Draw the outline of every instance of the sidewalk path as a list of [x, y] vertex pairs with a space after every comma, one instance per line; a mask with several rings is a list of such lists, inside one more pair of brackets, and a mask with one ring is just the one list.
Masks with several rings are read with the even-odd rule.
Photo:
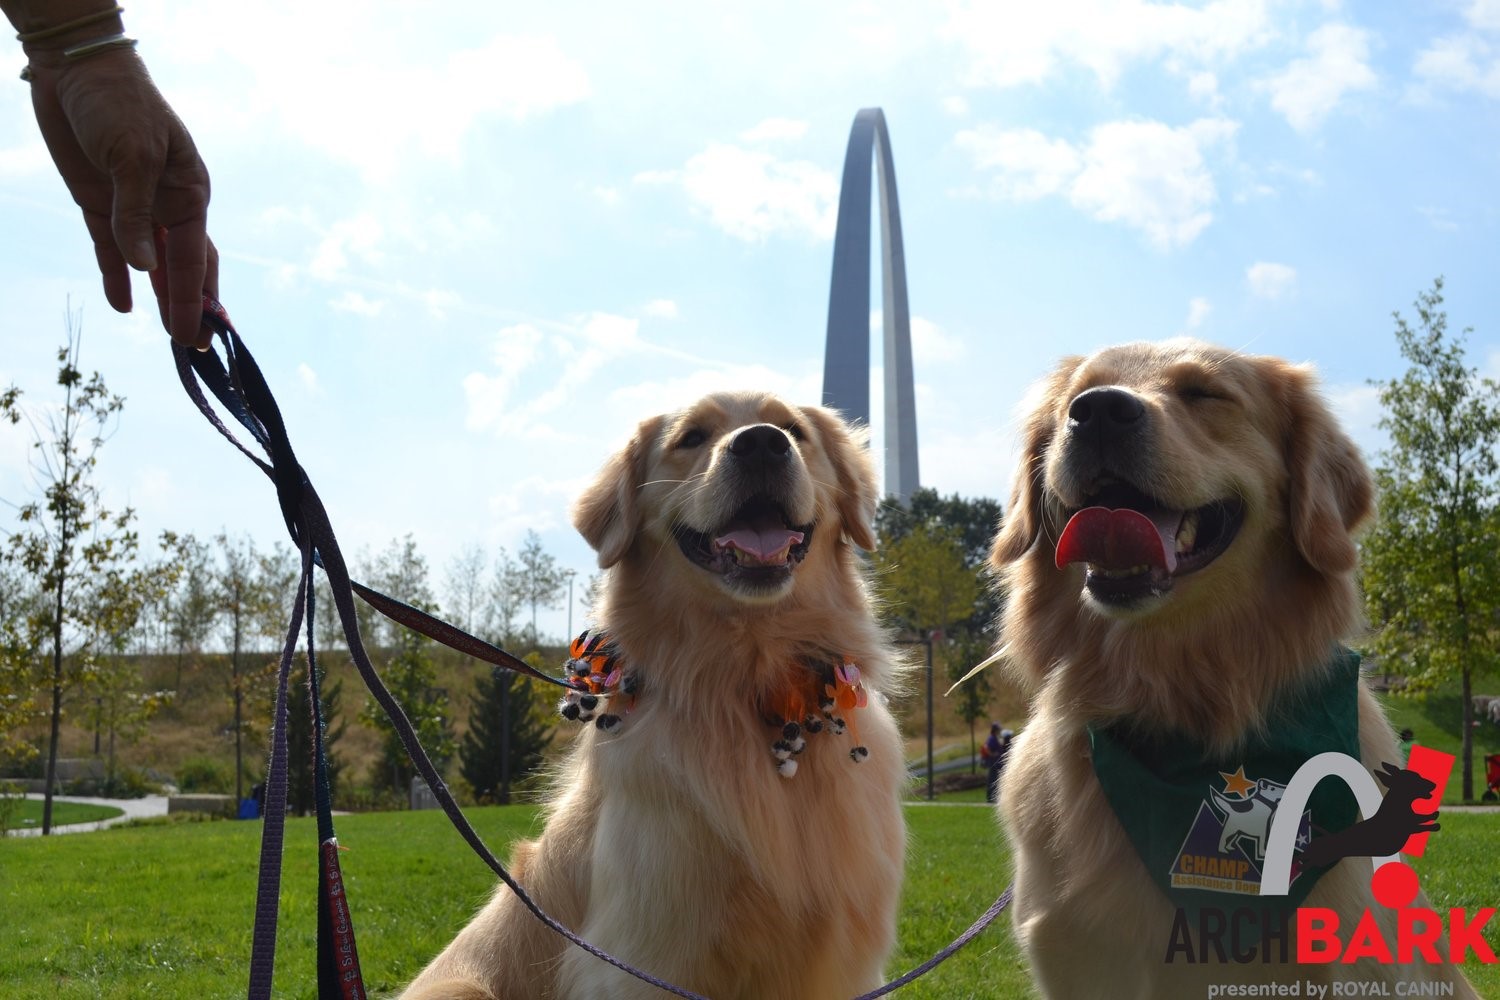
[[[54, 802], [68, 802], [113, 807], [124, 811], [123, 815], [99, 821], [53, 826], [52, 834], [90, 832], [126, 822], [132, 819], [166, 815], [168, 811], [168, 797], [164, 795], [149, 795], [135, 799], [115, 799], [92, 797], [54, 796]], [[41, 836], [40, 825], [8, 831], [10, 836]], [[45, 797], [40, 793], [27, 793], [27, 799], [41, 800]]]

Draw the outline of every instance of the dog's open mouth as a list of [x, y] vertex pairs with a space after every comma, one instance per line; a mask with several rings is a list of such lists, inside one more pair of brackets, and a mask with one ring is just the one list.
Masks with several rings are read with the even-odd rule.
[[765, 497], [755, 497], [745, 503], [724, 525], [711, 532], [699, 532], [679, 524], [674, 531], [679, 547], [692, 562], [736, 585], [752, 590], [773, 588], [785, 582], [806, 555], [814, 528], [812, 524], [794, 526], [781, 505]]
[[1113, 481], [1088, 497], [1082, 507], [1072, 513], [1057, 543], [1055, 562], [1058, 568], [1081, 562], [1086, 564], [1085, 587], [1093, 597], [1107, 604], [1128, 605], [1147, 597], [1166, 594], [1176, 579], [1206, 567], [1228, 548], [1243, 522], [1244, 504], [1238, 497], [1228, 497], [1191, 510], [1172, 509], [1128, 484]]

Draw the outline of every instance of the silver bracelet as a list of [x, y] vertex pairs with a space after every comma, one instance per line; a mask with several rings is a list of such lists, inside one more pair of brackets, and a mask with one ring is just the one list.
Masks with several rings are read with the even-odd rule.
[[68, 48], [63, 51], [63, 58], [70, 61], [80, 59], [109, 48], [118, 47], [125, 47], [134, 48], [138, 44], [136, 39], [122, 32], [79, 44]]
[[[139, 40], [123, 33], [117, 33], [67, 48], [62, 53], [65, 61], [75, 61], [108, 49], [119, 47], [135, 48]], [[20, 71], [20, 80], [30, 82], [33, 78], [33, 71], [29, 64]]]

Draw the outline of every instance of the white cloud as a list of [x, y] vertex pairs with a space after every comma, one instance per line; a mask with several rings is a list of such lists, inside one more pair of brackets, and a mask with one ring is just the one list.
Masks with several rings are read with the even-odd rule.
[[1464, 13], [1465, 19], [1476, 29], [1500, 32], [1500, 0], [1473, 0]]
[[11, 179], [47, 172], [52, 166], [52, 162], [43, 143], [39, 141], [27, 141], [15, 147], [0, 149], [0, 177]]
[[620, 193], [617, 187], [605, 185], [597, 185], [592, 188], [591, 193], [600, 201], [605, 204], [612, 206], [618, 204], [620, 200]]
[[1378, 387], [1362, 383], [1338, 385], [1328, 385], [1323, 388], [1323, 394], [1341, 426], [1357, 444], [1368, 461], [1374, 461], [1380, 451], [1389, 446], [1389, 437], [1377, 425], [1383, 414]]
[[[586, 99], [592, 91], [586, 69], [549, 34], [492, 33], [479, 26], [470, 29], [464, 47], [440, 57], [396, 28], [380, 32], [349, 30], [348, 18], [377, 19], [382, 15], [345, 3], [307, 4], [274, 1], [257, 6], [256, 16], [224, 30], [221, 11], [158, 5], [131, 12], [138, 33], [160, 49], [184, 53], [183, 60], [206, 63], [197, 72], [245, 88], [243, 98], [222, 109], [203, 88], [185, 90], [173, 103], [194, 128], [234, 142], [283, 142], [288, 137], [331, 160], [351, 167], [369, 181], [388, 181], [405, 166], [430, 160], [457, 162], [466, 140], [483, 124], [494, 121], [525, 122]], [[296, 71], [266, 70], [266, 53], [276, 53], [276, 67], [296, 67]]]
[[378, 316], [385, 306], [385, 300], [371, 300], [355, 290], [346, 290], [340, 297], [329, 302], [330, 307], [336, 310], [372, 318]]
[[1144, 232], [1152, 244], [1162, 249], [1189, 244], [1213, 219], [1209, 209], [1218, 198], [1213, 178], [1203, 159], [1203, 150], [1230, 140], [1238, 124], [1222, 119], [1203, 119], [1176, 129], [1151, 120], [1108, 123], [1093, 130], [1082, 173], [1075, 179], [1069, 196], [1074, 204], [1102, 220], [1123, 222]]
[[1186, 322], [1186, 329], [1190, 331], [1199, 330], [1212, 312], [1212, 306], [1209, 300], [1203, 297], [1196, 297], [1190, 300], [1188, 316]]
[[839, 180], [830, 172], [809, 162], [780, 160], [770, 154], [725, 144], [714, 144], [690, 158], [681, 170], [647, 171], [635, 175], [636, 182], [680, 185], [696, 210], [706, 215], [715, 226], [745, 242], [761, 242], [773, 235], [798, 234], [821, 240], [831, 239], [835, 226]]
[[1272, 300], [1281, 299], [1295, 290], [1297, 279], [1297, 271], [1288, 265], [1271, 262], [1257, 262], [1247, 269], [1246, 280], [1252, 294], [1257, 297]]
[[1111, 88], [1124, 70], [1133, 63], [1166, 60], [1218, 65], [1269, 40], [1271, 33], [1266, 0], [1216, 0], [1200, 7], [1140, 0], [1052, 0], [1048, 3], [1008, 4], [971, 0], [954, 5], [939, 34], [967, 51], [966, 78], [969, 85], [1005, 87], [1041, 83], [1068, 65], [1079, 65], [1092, 72], [1102, 86]]
[[670, 299], [655, 299], [647, 303], [643, 310], [645, 315], [656, 318], [671, 319], [676, 319], [680, 313], [677, 303]]
[[941, 100], [941, 107], [945, 114], [956, 117], [966, 116], [970, 110], [969, 102], [962, 95], [949, 95]]
[[1213, 72], [1201, 71], [1190, 74], [1188, 87], [1190, 96], [1215, 108], [1219, 107], [1222, 103], [1222, 99], [1218, 85], [1218, 78]]
[[1475, 92], [1492, 99], [1500, 99], [1500, 56], [1493, 45], [1481, 37], [1472, 34], [1447, 36], [1436, 40], [1419, 54], [1414, 66], [1414, 74], [1429, 86], [1461, 92]]
[[305, 388], [311, 393], [317, 394], [321, 392], [316, 372], [310, 366], [305, 363], [300, 363], [297, 369], [297, 373]]
[[543, 334], [530, 324], [518, 324], [499, 330], [492, 348], [492, 360], [496, 370], [489, 374], [474, 372], [466, 376], [462, 382], [467, 408], [465, 426], [471, 430], [492, 428], [504, 417], [513, 391], [523, 373], [540, 358]]
[[1067, 140], [1050, 138], [1033, 129], [1000, 129], [987, 124], [957, 133], [954, 144], [969, 153], [976, 169], [994, 171], [994, 192], [997, 196], [1014, 200], [1033, 200], [1061, 192], [1078, 174], [1082, 165], [1081, 153]]
[[607, 397], [612, 406], [641, 417], [682, 408], [711, 392], [738, 390], [755, 390], [771, 392], [793, 403], [808, 405], [817, 403], [821, 397], [821, 370], [796, 372], [759, 364], [749, 364], [699, 368], [683, 375], [614, 388]]
[[1335, 23], [1324, 25], [1308, 36], [1306, 47], [1310, 55], [1293, 61], [1283, 70], [1263, 81], [1262, 86], [1271, 93], [1271, 103], [1297, 131], [1304, 132], [1316, 130], [1347, 96], [1355, 92], [1373, 89], [1378, 79], [1369, 64], [1369, 32], [1349, 25]]
[[1152, 244], [1162, 249], [1189, 244], [1212, 220], [1211, 206], [1217, 201], [1217, 189], [1204, 157], [1205, 150], [1230, 143], [1239, 125], [1223, 118], [1203, 118], [1180, 128], [1149, 120], [1114, 121], [1095, 127], [1083, 147], [1030, 130], [997, 130], [985, 127], [960, 133], [955, 143], [969, 151], [978, 169], [992, 171], [992, 195], [1020, 201], [1064, 193], [1074, 207], [1102, 221], [1117, 221], [1142, 231]]
[[740, 134], [740, 139], [747, 143], [760, 143], [798, 139], [805, 135], [809, 127], [809, 123], [805, 121], [785, 118], [768, 118]]
[[351, 255], [366, 264], [378, 264], [383, 256], [379, 249], [384, 233], [384, 228], [379, 218], [371, 212], [362, 212], [354, 216], [337, 221], [326, 232], [313, 253], [308, 269], [314, 277], [324, 280], [332, 280], [345, 274], [348, 269]]
[[[966, 349], [963, 341], [948, 332], [931, 320], [914, 314], [909, 319], [911, 344], [914, 366], [920, 368], [926, 365], [957, 361], [965, 357]], [[872, 337], [883, 337], [883, 310], [875, 309], [870, 313], [870, 325]]]

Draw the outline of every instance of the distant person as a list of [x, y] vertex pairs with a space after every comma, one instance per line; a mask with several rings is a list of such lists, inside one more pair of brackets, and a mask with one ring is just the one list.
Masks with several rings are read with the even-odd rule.
[[187, 130], [158, 91], [123, 26], [121, 7], [94, 0], [0, 0], [0, 8], [16, 29], [29, 63], [21, 75], [30, 85], [35, 118], [58, 172], [84, 216], [109, 304], [121, 313], [132, 307], [129, 268], [150, 272], [164, 325], [179, 344], [207, 348], [211, 335], [201, 324], [203, 293], [218, 299], [218, 255], [205, 230], [210, 190], [209, 175]]
[[987, 784], [986, 801], [992, 803], [998, 801], [998, 783], [1013, 736], [1012, 731], [1002, 728], [999, 723], [992, 723], [990, 733], [981, 750], [981, 758], [987, 768]]

